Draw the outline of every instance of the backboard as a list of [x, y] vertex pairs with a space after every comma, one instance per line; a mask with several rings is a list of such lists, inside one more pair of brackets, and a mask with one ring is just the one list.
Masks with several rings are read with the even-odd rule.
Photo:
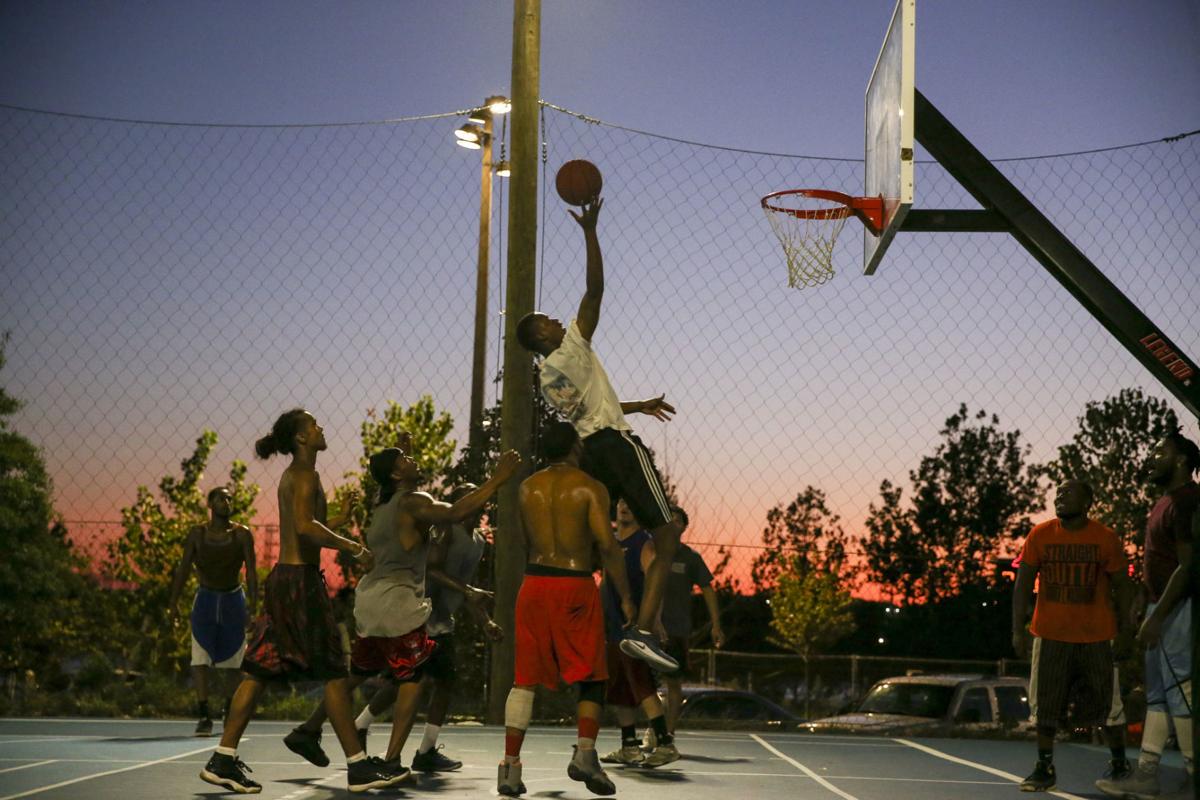
[[883, 198], [883, 224], [877, 233], [864, 226], [864, 274], [870, 275], [874, 273], [913, 202], [914, 116], [915, 88], [915, 0], [898, 0], [867, 88], [865, 98], [865, 179], [863, 196]]

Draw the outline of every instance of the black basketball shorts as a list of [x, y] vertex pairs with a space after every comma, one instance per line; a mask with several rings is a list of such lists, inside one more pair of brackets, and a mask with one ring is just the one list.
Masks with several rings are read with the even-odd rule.
[[584, 438], [581, 468], [594, 478], [602, 482], [608, 490], [613, 504], [619, 499], [624, 500], [644, 529], [651, 530], [660, 527], [671, 521], [672, 516], [665, 489], [648, 450], [637, 436], [628, 431], [606, 428]]

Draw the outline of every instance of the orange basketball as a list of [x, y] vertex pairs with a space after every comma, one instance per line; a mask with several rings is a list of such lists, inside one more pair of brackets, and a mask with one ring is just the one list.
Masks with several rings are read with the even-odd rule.
[[560, 197], [569, 205], [582, 206], [596, 199], [600, 194], [602, 187], [602, 177], [598, 167], [586, 160], [578, 159], [566, 162], [558, 171], [556, 177], [556, 189]]

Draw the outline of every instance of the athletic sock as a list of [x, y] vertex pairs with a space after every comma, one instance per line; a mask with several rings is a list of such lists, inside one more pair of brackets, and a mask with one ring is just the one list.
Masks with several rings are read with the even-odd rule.
[[581, 716], [578, 720], [577, 730], [578, 734], [578, 746], [580, 750], [589, 750], [595, 748], [595, 741], [598, 735], [600, 724], [598, 719]]
[[506, 730], [505, 741], [505, 759], [506, 763], [517, 763], [520, 759], [520, 753], [525, 735], [525, 732], [509, 728]]
[[1111, 759], [1118, 762], [1126, 760], [1126, 752], [1124, 747], [1115, 747], [1110, 749]]
[[621, 726], [621, 735], [622, 747], [638, 747], [639, 741], [636, 731], [636, 725], [631, 725], [627, 726]]
[[1175, 729], [1179, 750], [1182, 755], [1187, 774], [1192, 776], [1194, 767], [1193, 740], [1192, 722], [1191, 718], [1175, 718]]
[[360, 751], [356, 754], [351, 756], [347, 756], [346, 763], [349, 765], [354, 764], [366, 760], [367, 756], [365, 751]]
[[1167, 740], [1170, 728], [1170, 721], [1166, 712], [1159, 710], [1152, 710], [1147, 712], [1144, 724], [1139, 763], [1144, 768], [1157, 768], [1161, 758], [1162, 750]]
[[665, 716], [659, 716], [651, 719], [650, 722], [653, 729], [659, 745], [669, 745], [673, 744], [673, 736], [668, 732], [666, 724]]
[[369, 728], [374, 719], [375, 715], [371, 712], [369, 703], [360, 713], [355, 720], [356, 729], [365, 730]]
[[1038, 751], [1038, 760], [1046, 764], [1052, 764], [1053, 760], [1053, 750], [1043, 750], [1039, 748]]
[[210, 712], [209, 705], [207, 700], [200, 700], [197, 705], [197, 712], [198, 716], [204, 719], [210, 718]]
[[237, 752], [237, 748], [231, 748], [220, 746], [216, 746], [215, 752], [219, 754], [232, 757], [236, 757]]
[[430, 723], [426, 723], [422, 740], [418, 749], [418, 753], [426, 753], [433, 749], [436, 745], [440, 730], [441, 725], [435, 725]]

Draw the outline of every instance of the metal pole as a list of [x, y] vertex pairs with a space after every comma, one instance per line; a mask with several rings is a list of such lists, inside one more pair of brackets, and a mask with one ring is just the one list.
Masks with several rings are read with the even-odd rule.
[[492, 209], [492, 190], [493, 116], [490, 111], [486, 114], [482, 144], [479, 231], [476, 289], [474, 344], [470, 408], [469, 443], [476, 454], [482, 441], [482, 429], [487, 339], [490, 224]]
[[487, 720], [493, 724], [503, 723], [505, 701], [513, 680], [514, 662], [513, 626], [516, 595], [520, 588], [526, 559], [526, 549], [519, 516], [518, 499], [519, 482], [532, 470], [533, 394], [532, 360], [515, 339], [516, 323], [534, 307], [536, 273], [540, 43], [540, 0], [514, 0], [512, 75], [512, 141], [505, 314], [504, 364], [501, 403], [501, 449], [517, 449], [524, 461], [524, 468], [498, 492], [498, 523], [495, 533], [495, 619], [508, 634], [493, 650]]

